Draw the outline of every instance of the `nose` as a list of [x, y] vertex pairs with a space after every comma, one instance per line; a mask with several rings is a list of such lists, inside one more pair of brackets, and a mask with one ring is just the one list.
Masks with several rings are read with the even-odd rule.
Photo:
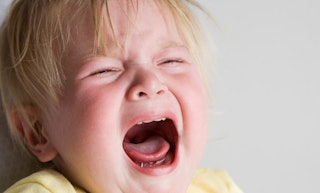
[[162, 95], [166, 93], [168, 89], [155, 73], [149, 70], [142, 69], [138, 69], [140, 70], [137, 70], [134, 77], [129, 89], [128, 90], [128, 96], [129, 100], [139, 100], [151, 98], [156, 97]]

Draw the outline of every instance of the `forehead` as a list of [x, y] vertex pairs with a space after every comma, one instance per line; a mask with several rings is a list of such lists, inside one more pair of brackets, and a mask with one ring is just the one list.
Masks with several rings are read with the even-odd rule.
[[116, 32], [120, 33], [124, 31], [128, 32], [138, 30], [145, 29], [147, 28], [152, 29], [153, 27], [160, 26], [165, 27], [162, 25], [172, 24], [173, 19], [168, 7], [158, 1], [152, 0], [137, 0], [133, 1], [123, 0], [118, 1], [108, 1], [108, 6], [107, 17], [109, 17], [111, 21], [113, 26], [110, 26], [110, 23], [106, 23], [107, 27], [115, 27]]
[[[168, 44], [181, 44], [179, 33], [178, 33], [174, 19], [168, 6], [158, 1], [148, 0], [109, 0], [106, 5], [102, 7], [100, 18], [98, 14], [98, 21], [92, 20], [95, 13], [88, 9], [85, 14], [79, 17], [73, 30], [72, 35], [73, 40], [69, 50], [68, 57], [74, 56], [79, 59], [79, 55], [85, 56], [97, 54], [108, 55], [120, 48], [124, 48], [129, 44], [133, 44], [136, 38], [143, 37], [145, 42], [155, 34], [159, 36], [159, 43], [167, 44], [162, 46], [169, 46]], [[93, 50], [96, 48], [98, 49], [97, 53]], [[178, 40], [180, 42], [174, 42]]]

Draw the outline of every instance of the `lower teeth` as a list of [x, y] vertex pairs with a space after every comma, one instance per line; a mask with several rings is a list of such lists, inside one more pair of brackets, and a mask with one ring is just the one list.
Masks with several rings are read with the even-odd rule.
[[162, 158], [161, 160], [149, 162], [137, 162], [138, 165], [142, 168], [149, 168], [159, 166], [165, 162], [166, 158], [167, 157]]

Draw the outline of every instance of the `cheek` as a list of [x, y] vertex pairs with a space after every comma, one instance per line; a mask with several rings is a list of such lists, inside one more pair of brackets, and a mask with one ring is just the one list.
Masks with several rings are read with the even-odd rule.
[[[111, 148], [112, 144], [116, 144], [115, 140], [119, 138], [115, 136], [118, 135], [117, 130], [118, 126], [116, 121], [118, 114], [112, 110], [116, 109], [117, 103], [109, 100], [107, 96], [100, 93], [91, 94], [89, 95], [83, 95], [79, 94], [72, 99], [74, 100], [62, 101], [60, 111], [55, 113], [52, 117], [51, 122], [52, 138], [53, 141], [59, 150], [63, 151], [67, 151], [66, 146], [71, 150], [83, 149], [93, 153], [99, 151], [98, 147]], [[104, 144], [96, 144], [100, 142]], [[84, 151], [83, 154], [87, 154]]]
[[203, 151], [206, 143], [208, 122], [208, 110], [207, 103], [204, 90], [202, 85], [198, 78], [186, 77], [182, 79], [186, 82], [175, 85], [177, 88], [176, 96], [178, 100], [181, 107], [183, 119], [183, 128], [182, 143], [184, 147], [186, 159], [190, 167], [191, 168], [195, 168], [199, 162], [202, 156]]
[[202, 144], [205, 140], [207, 132], [208, 120], [208, 111], [206, 99], [200, 89], [197, 92], [196, 89], [188, 93], [185, 93], [186, 98], [185, 98], [183, 106], [184, 106], [183, 111], [185, 121], [187, 128], [186, 133], [187, 131], [190, 137], [189, 141], [194, 141], [198, 144]]
[[200, 79], [198, 75], [195, 73], [190, 73], [186, 75], [177, 76], [175, 79], [177, 80], [172, 80], [172, 81], [175, 85], [174, 84], [176, 91], [177, 89], [178, 100], [182, 102], [181, 106], [184, 107], [184, 106], [191, 112], [201, 114], [206, 114], [207, 112], [207, 105], [208, 105], [207, 101], [206, 92], [203, 83]]
[[119, 136], [118, 126], [115, 120], [117, 114], [112, 112], [108, 109], [114, 109], [111, 103], [101, 102], [99, 98], [92, 98], [92, 100], [80, 101], [68, 106], [55, 117], [60, 117], [54, 121], [56, 121], [56, 131], [51, 132], [54, 145], [59, 153], [59, 157], [56, 162], [59, 168], [70, 173], [74, 176], [78, 176], [77, 172], [80, 171], [89, 175], [93, 172], [102, 171], [108, 171], [107, 169], [121, 163], [121, 152], [122, 142]]
[[208, 105], [204, 87], [196, 73], [191, 73], [185, 76], [178, 77], [179, 81], [175, 80], [175, 93], [174, 93], [181, 107], [183, 116], [184, 128], [190, 142], [195, 141], [200, 144], [205, 141], [207, 129], [208, 115]]

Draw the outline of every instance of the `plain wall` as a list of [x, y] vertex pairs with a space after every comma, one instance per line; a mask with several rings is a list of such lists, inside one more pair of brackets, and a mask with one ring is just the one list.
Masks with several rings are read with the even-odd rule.
[[283, 193], [320, 192], [319, 180], [320, 168], [320, 24], [320, 1], [314, 0], [270, 0], [266, 1], [246, 0], [201, 0], [216, 19], [219, 29], [214, 29], [214, 35], [220, 51], [219, 63], [215, 66], [216, 76], [213, 80], [213, 92], [216, 108], [211, 112], [209, 141], [207, 150], [201, 165], [226, 169], [246, 193]]
[[[213, 93], [214, 107], [210, 112], [210, 131], [208, 145], [201, 166], [216, 168], [222, 168], [228, 171], [237, 184], [247, 193], [287, 193], [320, 192], [319, 180], [320, 168], [320, 142], [319, 138], [320, 134], [320, 37], [320, 2], [315, 0], [270, 0], [266, 1], [246, 0], [202, 0], [201, 2], [214, 17], [217, 23], [209, 22], [205, 24], [212, 29], [212, 34], [218, 46], [220, 55], [215, 57], [218, 62], [215, 66], [214, 78], [211, 79]], [[10, 0], [0, 0], [0, 17], [4, 16], [5, 6]], [[6, 174], [0, 173], [0, 179], [5, 179]], [[1, 162], [2, 169], [6, 163]]]

